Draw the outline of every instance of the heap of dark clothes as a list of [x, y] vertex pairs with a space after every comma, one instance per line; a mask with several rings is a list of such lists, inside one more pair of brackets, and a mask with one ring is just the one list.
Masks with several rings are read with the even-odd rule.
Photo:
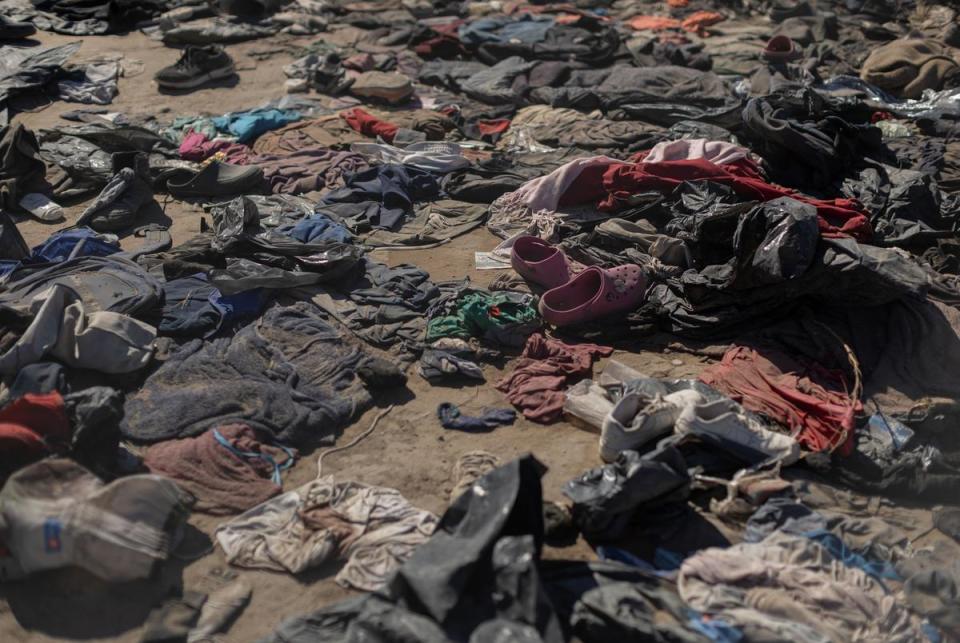
[[[0, 5], [0, 30], [16, 21], [75, 37], [141, 31], [170, 46], [227, 44], [284, 34], [315, 37], [283, 71], [275, 99], [237, 112], [139, 116], [109, 111], [121, 68], [71, 62], [81, 43], [0, 48], [0, 580], [75, 565], [109, 582], [147, 579], [176, 552], [190, 510], [227, 517], [212, 534], [232, 567], [296, 573], [340, 560], [336, 583], [370, 592], [282, 622], [265, 641], [595, 642], [608, 641], [946, 641], [960, 639], [960, 500], [960, 222], [960, 9], [909, 0], [688, 0], [575, 3], [411, 2], [18, 0]], [[452, 445], [467, 432], [545, 431], [562, 419], [599, 433], [600, 463], [565, 483], [560, 503], [544, 502], [540, 461], [470, 451], [454, 467], [457, 493], [440, 517], [413, 505], [399, 490], [327, 474], [296, 487], [283, 480], [300, 455], [331, 444], [367, 410], [405, 399], [408, 376], [443, 393], [434, 426]], [[614, 351], [663, 340], [706, 357], [697, 379], [651, 378], [620, 363]], [[222, 626], [189, 591], [150, 618], [159, 640], [204, 640]], [[417, 265], [416, 257], [474, 232], [468, 260], [497, 276], [439, 280]], [[32, 132], [17, 116], [32, 95], [83, 103], [56, 126]], [[182, 239], [150, 220], [168, 198], [203, 207]], [[31, 248], [17, 220], [57, 221], [71, 204], [84, 206], [72, 224]], [[496, 389], [503, 402], [480, 410], [446, 392], [465, 385]], [[595, 555], [585, 562], [542, 555], [572, 535]], [[925, 527], [941, 536], [934, 548], [917, 544]], [[173, 626], [166, 609], [189, 614]]]

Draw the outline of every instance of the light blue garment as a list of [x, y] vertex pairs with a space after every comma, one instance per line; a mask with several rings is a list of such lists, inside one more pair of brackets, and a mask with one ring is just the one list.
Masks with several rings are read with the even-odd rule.
[[213, 123], [219, 132], [226, 132], [236, 137], [237, 141], [241, 143], [251, 142], [264, 133], [297, 121], [302, 118], [301, 113], [290, 110], [267, 109], [256, 109], [243, 112], [229, 113], [213, 119]]

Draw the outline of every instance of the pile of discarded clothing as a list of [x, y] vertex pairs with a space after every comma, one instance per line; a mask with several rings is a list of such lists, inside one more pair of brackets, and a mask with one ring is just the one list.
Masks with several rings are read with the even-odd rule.
[[[960, 143], [960, 12], [951, 6], [901, 0], [688, 0], [570, 3], [260, 0], [16, 1], [0, 6], [0, 55], [0, 580], [22, 580], [42, 571], [76, 566], [108, 583], [145, 580], [182, 553], [191, 512], [219, 517], [208, 535], [238, 578], [208, 593], [182, 592], [158, 607], [145, 624], [145, 640], [201, 641], [225, 629], [252, 596], [243, 569], [299, 574], [334, 563], [336, 584], [362, 594], [277, 623], [268, 641], [794, 641], [960, 641], [960, 438]], [[445, 401], [430, 420], [439, 440], [567, 422], [595, 435], [597, 457], [545, 502], [537, 454], [514, 458], [473, 450], [458, 460], [447, 510], [430, 512], [397, 489], [339, 474], [289, 475], [316, 448], [354, 448], [415, 391], [445, 392], [460, 386], [486, 386], [503, 402], [494, 408]], [[135, 114], [108, 107], [122, 93], [123, 60], [78, 58], [83, 40], [48, 47], [41, 31], [91, 38], [135, 30], [179, 50], [177, 63], [156, 72], [157, 92], [175, 95], [236, 81], [235, 43], [259, 39], [298, 44], [271, 100], [226, 113]], [[613, 354], [668, 344], [703, 361], [689, 377], [673, 377]], [[469, 244], [471, 273], [441, 281], [417, 264], [418, 250], [460, 255]], [[35, 132], [22, 117], [35, 97], [85, 104]], [[170, 199], [196, 205], [182, 239], [152, 216]], [[385, 407], [368, 431], [342, 445], [341, 434], [373, 407]], [[24, 229], [48, 223], [68, 223], [31, 248]], [[591, 559], [543, 551], [579, 541]], [[896, 515], [906, 505], [924, 517], [918, 524]]]

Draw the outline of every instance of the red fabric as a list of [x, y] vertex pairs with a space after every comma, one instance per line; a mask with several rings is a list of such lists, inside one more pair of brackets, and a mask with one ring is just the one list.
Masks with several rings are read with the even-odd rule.
[[504, 133], [509, 129], [511, 122], [509, 119], [492, 119], [488, 120], [477, 120], [476, 125], [481, 134], [485, 135], [500, 134]]
[[70, 424], [65, 412], [63, 399], [59, 393], [53, 392], [48, 394], [27, 394], [8, 405], [0, 414], [0, 471], [7, 475], [28, 464], [35, 461], [56, 450], [59, 445], [66, 445], [69, 441], [71, 430]]
[[399, 128], [395, 125], [377, 118], [359, 107], [343, 112], [339, 115], [356, 131], [366, 136], [379, 136], [389, 143], [392, 142]]
[[838, 451], [847, 456], [853, 448], [854, 416], [862, 411], [860, 400], [852, 400], [847, 392], [851, 388], [843, 372], [826, 368], [816, 363], [797, 359], [779, 349], [763, 347], [762, 352], [747, 346], [734, 346], [726, 352], [721, 362], [705, 369], [699, 379], [743, 405], [746, 409], [762, 414], [789, 428], [802, 446], [813, 451]]
[[701, 159], [652, 163], [614, 163], [586, 168], [561, 197], [559, 205], [565, 206], [596, 202], [599, 209], [606, 211], [615, 211], [624, 207], [633, 195], [644, 191], [655, 190], [668, 193], [686, 181], [709, 180], [730, 186], [742, 197], [763, 202], [786, 196], [815, 206], [818, 212], [821, 234], [826, 237], [852, 237], [858, 240], [869, 240], [873, 234], [867, 213], [857, 201], [850, 199], [818, 200], [786, 188], [768, 183], [761, 179], [755, 164], [746, 160], [722, 166]]
[[541, 423], [551, 423], [560, 417], [565, 399], [568, 378], [591, 374], [593, 360], [599, 356], [610, 356], [613, 348], [587, 343], [570, 345], [555, 339], [549, 339], [538, 333], [529, 337], [513, 372], [495, 385], [497, 389], [505, 393], [508, 401], [521, 410], [526, 418]]

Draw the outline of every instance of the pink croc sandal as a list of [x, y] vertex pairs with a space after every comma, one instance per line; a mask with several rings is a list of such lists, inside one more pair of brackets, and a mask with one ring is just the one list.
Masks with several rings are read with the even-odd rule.
[[525, 279], [549, 289], [555, 288], [569, 282], [571, 277], [571, 266], [569, 260], [560, 249], [537, 237], [531, 236], [524, 236], [515, 240], [511, 253], [511, 264], [515, 271]]
[[544, 320], [556, 326], [563, 326], [583, 323], [609, 315], [637, 308], [643, 299], [648, 285], [647, 276], [638, 265], [629, 264], [608, 269], [592, 267], [586, 269], [565, 285], [554, 288], [545, 293], [540, 300], [539, 309]]

